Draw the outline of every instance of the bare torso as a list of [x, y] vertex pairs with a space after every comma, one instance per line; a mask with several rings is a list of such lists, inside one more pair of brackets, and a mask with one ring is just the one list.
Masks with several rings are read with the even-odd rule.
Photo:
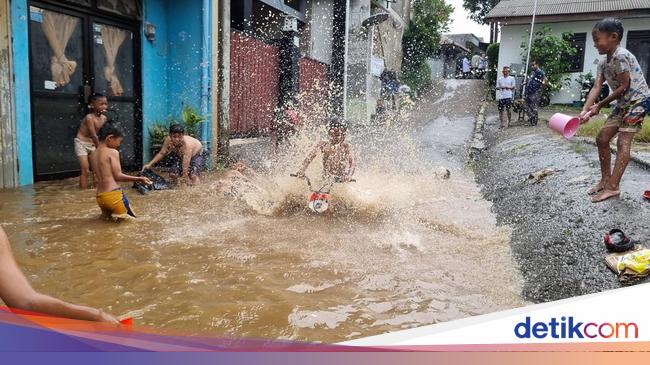
[[119, 165], [119, 153], [117, 150], [104, 146], [100, 146], [90, 157], [93, 161], [93, 166], [97, 166], [96, 177], [97, 193], [100, 193], [115, 190], [120, 188], [114, 177], [114, 170], [120, 171], [121, 167]]
[[187, 153], [191, 157], [192, 157], [198, 154], [202, 151], [202, 145], [200, 141], [190, 136], [186, 135], [183, 138], [183, 144], [179, 146], [174, 145], [171, 141], [170, 137], [167, 137], [165, 142], [169, 144], [169, 151], [174, 153], [179, 156], [183, 156]]
[[[107, 119], [105, 115], [98, 115], [94, 113], [88, 113], [84, 118], [81, 123], [76, 136], [80, 140], [86, 142], [93, 142], [92, 137], [96, 135], [99, 130], [103, 126]], [[90, 128], [94, 128], [94, 131], [91, 131]]]
[[351, 146], [345, 142], [338, 144], [333, 144], [327, 141], [323, 141], [319, 145], [322, 155], [323, 171], [325, 175], [340, 177], [346, 176], [349, 172], [351, 167], [350, 165], [351, 153]]

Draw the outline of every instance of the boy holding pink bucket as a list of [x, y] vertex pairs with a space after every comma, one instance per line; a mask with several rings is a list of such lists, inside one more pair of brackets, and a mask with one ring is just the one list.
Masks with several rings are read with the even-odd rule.
[[[580, 115], [581, 123], [587, 123], [592, 116], [599, 114], [601, 108], [616, 100], [617, 104], [600, 131], [596, 139], [598, 149], [601, 171], [601, 180], [587, 192], [593, 196], [592, 202], [600, 202], [620, 195], [620, 181], [629, 162], [631, 145], [635, 133], [641, 130], [643, 120], [650, 108], [650, 91], [638, 62], [634, 55], [620, 45], [624, 30], [620, 20], [612, 18], [606, 18], [596, 24], [592, 31], [592, 35], [595, 47], [601, 55], [606, 55], [605, 59], [601, 60], [598, 66], [598, 75], [594, 86], [588, 96], [583, 109]], [[610, 141], [618, 133], [617, 156], [613, 170], [611, 164]], [[610, 95], [599, 103], [594, 103], [600, 94], [602, 85], [606, 81], [613, 91]]]

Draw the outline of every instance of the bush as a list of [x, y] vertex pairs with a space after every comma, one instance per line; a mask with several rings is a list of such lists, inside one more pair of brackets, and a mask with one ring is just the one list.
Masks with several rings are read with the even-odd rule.
[[[570, 84], [571, 80], [567, 74], [571, 66], [571, 59], [577, 51], [567, 39], [573, 34], [569, 32], [564, 33], [560, 36], [556, 36], [552, 34], [552, 29], [548, 26], [544, 26], [543, 28], [535, 32], [531, 48], [530, 57], [530, 61], [538, 60], [542, 63], [541, 67], [544, 71], [549, 82], [543, 90], [543, 96], [549, 99], [551, 94]], [[525, 63], [530, 33], [528, 30], [523, 37], [521, 46], [522, 50], [522, 61]], [[530, 66], [526, 64], [526, 69]]]
[[496, 80], [498, 76], [498, 65], [499, 51], [500, 47], [499, 43], [495, 43], [488, 46], [487, 50], [488, 64], [488, 70], [486, 76], [488, 83], [488, 88], [490, 97], [493, 98], [495, 97], [496, 89]]
[[421, 95], [422, 91], [429, 87], [432, 81], [431, 72], [430, 66], [425, 62], [416, 65], [408, 64], [404, 65], [403, 70], [402, 77], [402, 81], [407, 84], [416, 95]]

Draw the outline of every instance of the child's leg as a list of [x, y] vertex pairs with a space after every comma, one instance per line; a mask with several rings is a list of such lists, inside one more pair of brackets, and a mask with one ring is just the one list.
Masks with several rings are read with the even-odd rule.
[[88, 187], [88, 178], [90, 174], [90, 165], [88, 155], [81, 155], [79, 156], [78, 156], [80, 164], [80, 172], [81, 172], [79, 184], [80, 189], [87, 189]]
[[618, 137], [617, 148], [617, 155], [612, 175], [610, 179], [608, 180], [606, 188], [608, 190], [619, 190], [620, 182], [630, 159], [631, 146], [633, 138], [636, 132], [620, 132]]
[[618, 132], [618, 127], [609, 127], [605, 126], [600, 131], [596, 139], [596, 143], [598, 148], [599, 159], [601, 170], [601, 180], [588, 192], [591, 194], [596, 193], [605, 188], [605, 186], [611, 175], [611, 152], [609, 144], [611, 140]]
[[637, 132], [620, 132], [619, 134], [617, 146], [617, 155], [614, 167], [613, 172], [607, 181], [602, 191], [591, 200], [594, 202], [600, 202], [620, 195], [620, 182], [627, 166], [630, 160], [630, 154], [631, 146], [634, 135]]

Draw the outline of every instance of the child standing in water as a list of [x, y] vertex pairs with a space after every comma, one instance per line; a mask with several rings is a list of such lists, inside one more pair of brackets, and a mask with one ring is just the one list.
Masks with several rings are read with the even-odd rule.
[[332, 179], [336, 181], [345, 182], [349, 181], [352, 177], [355, 171], [355, 162], [351, 145], [345, 141], [347, 129], [343, 121], [336, 117], [332, 117], [328, 125], [328, 140], [320, 141], [317, 145], [306, 158], [303, 163], [302, 168], [295, 174], [299, 177], [304, 177], [306, 169], [317, 155], [319, 151], [322, 155], [323, 171], [323, 177], [327, 179]]
[[[620, 182], [630, 159], [631, 144], [635, 133], [641, 130], [643, 120], [650, 107], [650, 91], [638, 62], [634, 55], [619, 45], [625, 31], [619, 19], [607, 18], [595, 24], [592, 34], [595, 47], [601, 55], [606, 55], [605, 59], [600, 61], [598, 68], [598, 75], [580, 116], [582, 123], [586, 123], [590, 117], [598, 115], [602, 107], [609, 105], [612, 101], [617, 100], [617, 104], [600, 131], [596, 139], [598, 148], [601, 171], [601, 180], [587, 192], [594, 196], [592, 202], [600, 202], [620, 195]], [[613, 171], [611, 167], [611, 160], [610, 141], [618, 133], [618, 152]], [[613, 91], [610, 95], [599, 103], [594, 103], [600, 94], [602, 85], [606, 81]]]
[[106, 96], [96, 93], [91, 96], [89, 107], [90, 111], [83, 119], [74, 140], [75, 152], [79, 159], [81, 175], [79, 185], [82, 190], [88, 188], [88, 180], [90, 173], [92, 167], [89, 160], [89, 155], [95, 150], [99, 143], [97, 136], [97, 132], [103, 126], [107, 119], [105, 115], [108, 108], [108, 104]]
[[149, 185], [153, 183], [146, 177], [137, 177], [123, 174], [121, 170], [120, 158], [118, 150], [123, 140], [123, 133], [117, 125], [110, 121], [105, 123], [99, 131], [98, 136], [99, 144], [97, 150], [90, 156], [93, 161], [93, 166], [97, 166], [96, 174], [97, 180], [97, 195], [96, 199], [104, 217], [109, 217], [116, 219], [136, 217], [130, 206], [128, 199], [117, 182], [139, 182]]

